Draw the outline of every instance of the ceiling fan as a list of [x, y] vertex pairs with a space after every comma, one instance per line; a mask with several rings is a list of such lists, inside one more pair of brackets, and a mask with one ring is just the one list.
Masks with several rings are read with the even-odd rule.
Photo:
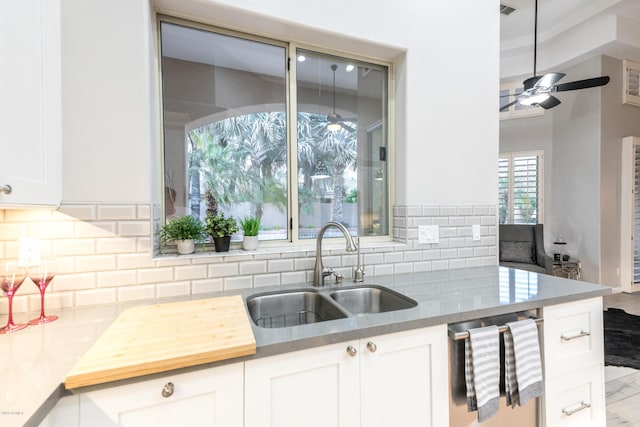
[[566, 75], [563, 73], [548, 73], [541, 76], [536, 75], [537, 45], [538, 0], [535, 0], [534, 44], [534, 57], [533, 76], [523, 81], [524, 88], [521, 93], [516, 94], [500, 95], [504, 97], [516, 96], [515, 100], [499, 108], [501, 112], [516, 104], [528, 106], [539, 106], [545, 109], [549, 109], [558, 105], [562, 102], [551, 93], [591, 88], [606, 85], [610, 80], [609, 76], [604, 76], [575, 81], [561, 84], [555, 84]]
[[337, 65], [332, 63], [331, 68], [333, 72], [333, 89], [332, 93], [333, 97], [333, 106], [332, 113], [328, 114], [326, 119], [327, 121], [326, 129], [333, 132], [338, 131], [341, 129], [344, 129], [350, 132], [355, 132], [354, 128], [348, 125], [341, 115], [336, 113], [336, 75]]

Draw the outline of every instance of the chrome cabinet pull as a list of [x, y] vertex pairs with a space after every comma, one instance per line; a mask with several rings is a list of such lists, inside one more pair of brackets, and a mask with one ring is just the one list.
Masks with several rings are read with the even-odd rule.
[[356, 356], [358, 351], [357, 350], [356, 348], [350, 345], [347, 348], [347, 352], [349, 356], [354, 357]]
[[570, 416], [578, 412], [591, 407], [591, 404], [583, 401], [581, 401], [578, 406], [572, 409], [562, 408], [562, 413], [567, 416]]
[[367, 342], [366, 347], [367, 345], [367, 348], [370, 352], [375, 353], [377, 350], [377, 345], [374, 343], [370, 341], [371, 342]]
[[163, 397], [167, 398], [171, 396], [174, 392], [174, 384], [171, 382], [169, 382], [164, 385], [164, 386], [161, 393]]
[[561, 336], [561, 340], [565, 341], [569, 341], [574, 339], [583, 337], [592, 335], [589, 331], [581, 330], [579, 333], [571, 335], [566, 335], [562, 334]]
[[11, 185], [7, 185], [9, 184], [1, 186], [0, 187], [0, 193], [3, 193], [8, 195], [12, 193], [12, 189]]

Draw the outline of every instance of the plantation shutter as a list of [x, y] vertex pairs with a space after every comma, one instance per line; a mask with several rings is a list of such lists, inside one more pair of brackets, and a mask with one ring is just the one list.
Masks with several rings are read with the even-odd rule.
[[499, 223], [526, 224], [536, 224], [542, 220], [542, 193], [541, 189], [542, 177], [542, 163], [543, 157], [541, 151], [532, 153], [509, 153], [502, 155], [498, 162]]
[[640, 283], [640, 145], [634, 145], [634, 222], [633, 227], [634, 249], [633, 276], [634, 283]]

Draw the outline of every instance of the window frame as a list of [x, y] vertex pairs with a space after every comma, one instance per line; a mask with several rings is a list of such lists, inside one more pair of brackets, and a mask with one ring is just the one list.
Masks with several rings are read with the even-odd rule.
[[[301, 43], [294, 40], [276, 39], [172, 16], [158, 13], [155, 20], [158, 58], [157, 71], [159, 116], [158, 127], [160, 148], [159, 153], [160, 190], [166, 187], [164, 133], [165, 128], [161, 48], [161, 23], [164, 22], [249, 40], [284, 47], [286, 66], [285, 80], [286, 88], [285, 111], [287, 115], [287, 183], [287, 215], [289, 223], [286, 239], [260, 241], [260, 246], [271, 248], [281, 247], [285, 250], [290, 250], [294, 246], [315, 246], [315, 239], [299, 239], [297, 132], [297, 87], [295, 83], [297, 79], [297, 62], [295, 56], [297, 49], [302, 49], [346, 59], [374, 64], [387, 69], [386, 95], [387, 126], [382, 128], [386, 136], [387, 146], [386, 156], [388, 176], [386, 181], [388, 230], [388, 234], [380, 236], [361, 236], [363, 243], [393, 240], [393, 206], [395, 198], [395, 175], [394, 164], [395, 156], [394, 121], [393, 117], [395, 92], [394, 87], [394, 72], [393, 63], [366, 56], [350, 53], [312, 44]], [[159, 225], [167, 223], [165, 197], [160, 197]], [[231, 249], [240, 249], [243, 242], [232, 242]], [[204, 245], [205, 252], [213, 251], [213, 242]], [[160, 252], [169, 252], [166, 245], [159, 245]]]
[[[500, 160], [508, 160], [508, 188], [507, 193], [508, 197], [507, 212], [507, 221], [503, 224], [514, 224], [514, 213], [515, 209], [514, 200], [514, 184], [513, 180], [514, 174], [514, 159], [535, 156], [538, 158], [538, 166], [536, 170], [537, 186], [537, 210], [536, 214], [537, 224], [544, 224], [544, 150], [533, 150], [531, 151], [509, 152], [500, 153], [498, 160], [498, 168]], [[498, 212], [500, 208], [500, 202], [498, 199]], [[499, 213], [498, 220], [499, 222]]]

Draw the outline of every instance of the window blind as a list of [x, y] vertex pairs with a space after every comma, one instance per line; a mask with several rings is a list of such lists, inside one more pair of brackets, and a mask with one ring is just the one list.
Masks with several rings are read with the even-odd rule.
[[541, 221], [542, 193], [541, 189], [542, 175], [542, 153], [510, 153], [501, 156], [498, 163], [499, 189], [499, 223], [528, 224], [535, 224]]

